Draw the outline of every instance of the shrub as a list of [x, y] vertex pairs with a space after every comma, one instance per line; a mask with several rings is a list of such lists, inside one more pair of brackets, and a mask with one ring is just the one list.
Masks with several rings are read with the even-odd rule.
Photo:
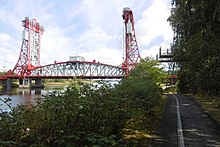
[[[73, 84], [69, 86], [65, 92], [54, 92], [49, 94], [41, 101], [39, 101], [37, 105], [21, 105], [13, 109], [9, 112], [4, 112], [0, 113], [0, 145], [3, 146], [120, 146], [139, 145], [142, 143], [146, 143], [146, 133], [151, 133], [152, 129], [156, 126], [159, 115], [158, 114], [158, 107], [160, 103], [160, 94], [157, 82], [155, 79], [148, 75], [142, 74], [139, 67], [134, 77], [134, 75], [122, 80], [118, 85], [112, 85], [106, 82], [90, 83], [73, 82]], [[6, 98], [5, 104], [9, 102]]]

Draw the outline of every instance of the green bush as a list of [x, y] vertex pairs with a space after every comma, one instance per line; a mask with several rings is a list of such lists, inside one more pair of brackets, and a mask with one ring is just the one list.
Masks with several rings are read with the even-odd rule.
[[[161, 99], [159, 89], [155, 79], [154, 80], [148, 76], [130, 76], [116, 85], [112, 85], [106, 82], [88, 83], [73, 82], [73, 84], [68, 87], [66, 91], [62, 93], [58, 92], [49, 93], [42, 101], [39, 101], [37, 105], [21, 105], [12, 109], [10, 113], [4, 112], [0, 113], [0, 146], [132, 146], [136, 146], [146, 143], [146, 139], [147, 133], [151, 133], [154, 128], [159, 117], [158, 113], [158, 109]], [[7, 99], [3, 102], [9, 103], [9, 99]]]

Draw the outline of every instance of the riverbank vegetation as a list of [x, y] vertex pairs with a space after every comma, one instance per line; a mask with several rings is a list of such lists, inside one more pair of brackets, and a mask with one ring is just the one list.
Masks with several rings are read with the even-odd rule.
[[6, 72], [0, 72], [0, 76], [6, 75]]
[[[159, 63], [151, 59], [146, 58], [131, 72], [130, 76], [120, 81], [119, 84], [114, 85], [110, 83], [102, 81], [94, 83], [76, 82], [76, 80], [69, 86], [65, 92], [52, 92], [36, 105], [21, 105], [12, 109], [10, 113], [4, 112], [0, 113], [0, 142], [1, 146], [140, 146], [138, 145], [147, 146], [153, 137], [153, 132], [158, 125], [166, 98], [161, 96], [161, 91], [159, 87], [160, 78], [162, 78], [162, 70], [155, 66]], [[10, 99], [5, 99], [4, 103], [10, 103]]]
[[68, 86], [72, 80], [71, 79], [65, 80], [67, 79], [45, 79], [41, 82], [43, 82], [45, 86]]
[[[47, 87], [48, 85], [48, 87], [53, 86], [68, 86], [72, 83], [77, 82], [77, 80], [75, 79], [43, 79], [43, 81], [42, 81], [45, 86]], [[88, 80], [84, 79], [83, 82], [88, 83], [92, 83], [95, 81], [91, 80]]]

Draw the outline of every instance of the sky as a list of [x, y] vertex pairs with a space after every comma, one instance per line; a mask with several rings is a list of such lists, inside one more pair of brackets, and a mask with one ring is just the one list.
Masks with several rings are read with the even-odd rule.
[[123, 62], [123, 33], [124, 25], [122, 17], [122, 11], [124, 7], [129, 7], [133, 12], [134, 17], [136, 38], [141, 57], [144, 58], [148, 56], [156, 57], [159, 51], [159, 46], [167, 46], [172, 42], [173, 32], [167, 20], [170, 14], [171, 0], [143, 0], [139, 1], [135, 0], [0, 0], [0, 71], [5, 71], [11, 69], [13, 69], [18, 60], [22, 44], [22, 33], [23, 29], [21, 21], [27, 16], [31, 19], [36, 19], [45, 29], [41, 38], [40, 60], [42, 65], [54, 63], [54, 61], [59, 62], [68, 61], [70, 56], [83, 56], [87, 62], [95, 60], [98, 62], [118, 66]]

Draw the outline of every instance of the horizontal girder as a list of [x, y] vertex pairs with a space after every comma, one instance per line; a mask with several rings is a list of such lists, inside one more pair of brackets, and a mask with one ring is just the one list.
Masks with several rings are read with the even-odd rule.
[[125, 74], [122, 68], [122, 67], [115, 66], [99, 63], [90, 62], [82, 61], [69, 61], [65, 62], [61, 62], [38, 67], [31, 71], [31, 75], [29, 75], [33, 77], [52, 78], [96, 78], [100, 78], [104, 79], [109, 78], [120, 78], [124, 77], [124, 73]]

